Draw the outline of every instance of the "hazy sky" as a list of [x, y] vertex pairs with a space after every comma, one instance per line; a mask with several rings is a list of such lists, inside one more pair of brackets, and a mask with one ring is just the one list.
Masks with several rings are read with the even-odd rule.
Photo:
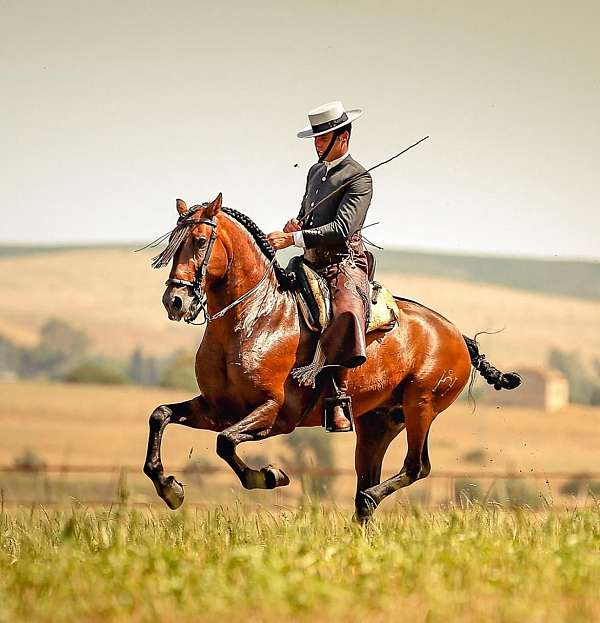
[[122, 241], [151, 239], [174, 225], [176, 196], [195, 204], [223, 192], [225, 204], [245, 212], [269, 232], [297, 213], [308, 167], [315, 159], [312, 141], [296, 139], [295, 132], [307, 123], [306, 110], [334, 98], [367, 111], [354, 127], [350, 152], [368, 167], [429, 133], [431, 139], [374, 174], [374, 199], [367, 221], [382, 221], [369, 236], [387, 246], [526, 255], [600, 258], [600, 37], [600, 2], [536, 1], [337, 2], [61, 1], [0, 0], [0, 241]]

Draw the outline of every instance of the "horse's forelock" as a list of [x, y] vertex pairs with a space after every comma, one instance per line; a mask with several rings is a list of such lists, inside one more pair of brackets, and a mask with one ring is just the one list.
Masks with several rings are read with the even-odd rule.
[[151, 260], [153, 268], [161, 268], [170, 264], [175, 254], [187, 236], [191, 226], [190, 224], [180, 224], [172, 231], [166, 248]]

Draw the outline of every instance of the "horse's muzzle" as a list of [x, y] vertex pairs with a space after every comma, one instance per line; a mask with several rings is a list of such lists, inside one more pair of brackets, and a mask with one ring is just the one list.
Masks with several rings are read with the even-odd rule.
[[175, 286], [169, 285], [165, 290], [162, 299], [163, 304], [170, 320], [178, 322], [182, 320], [186, 320], [193, 317], [197, 310], [198, 302], [193, 294], [190, 294], [188, 286]]

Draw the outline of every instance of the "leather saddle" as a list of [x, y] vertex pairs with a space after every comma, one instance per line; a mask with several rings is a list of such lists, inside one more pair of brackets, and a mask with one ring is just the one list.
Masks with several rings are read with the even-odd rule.
[[[303, 256], [294, 256], [289, 263], [286, 270], [295, 274], [295, 294], [300, 311], [307, 326], [311, 331], [321, 333], [327, 326], [331, 319], [331, 299], [329, 287], [325, 279], [303, 261]], [[375, 331], [387, 331], [392, 329], [395, 325], [399, 316], [399, 310], [391, 292], [372, 279], [373, 270], [370, 265], [369, 276], [369, 293], [370, 309], [368, 315], [367, 333]]]

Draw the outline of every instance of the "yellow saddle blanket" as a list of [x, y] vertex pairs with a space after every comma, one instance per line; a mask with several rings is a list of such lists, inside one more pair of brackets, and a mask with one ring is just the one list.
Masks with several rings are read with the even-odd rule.
[[[296, 296], [304, 321], [311, 330], [320, 333], [329, 323], [331, 319], [331, 302], [330, 291], [326, 280], [302, 261], [302, 268], [305, 279], [303, 287], [296, 290]], [[370, 289], [369, 294], [370, 307], [368, 318], [367, 333], [379, 330], [385, 331], [390, 330], [394, 327], [399, 316], [399, 310], [391, 292], [375, 281], [369, 284]], [[313, 301], [306, 301], [308, 295], [312, 297]]]

